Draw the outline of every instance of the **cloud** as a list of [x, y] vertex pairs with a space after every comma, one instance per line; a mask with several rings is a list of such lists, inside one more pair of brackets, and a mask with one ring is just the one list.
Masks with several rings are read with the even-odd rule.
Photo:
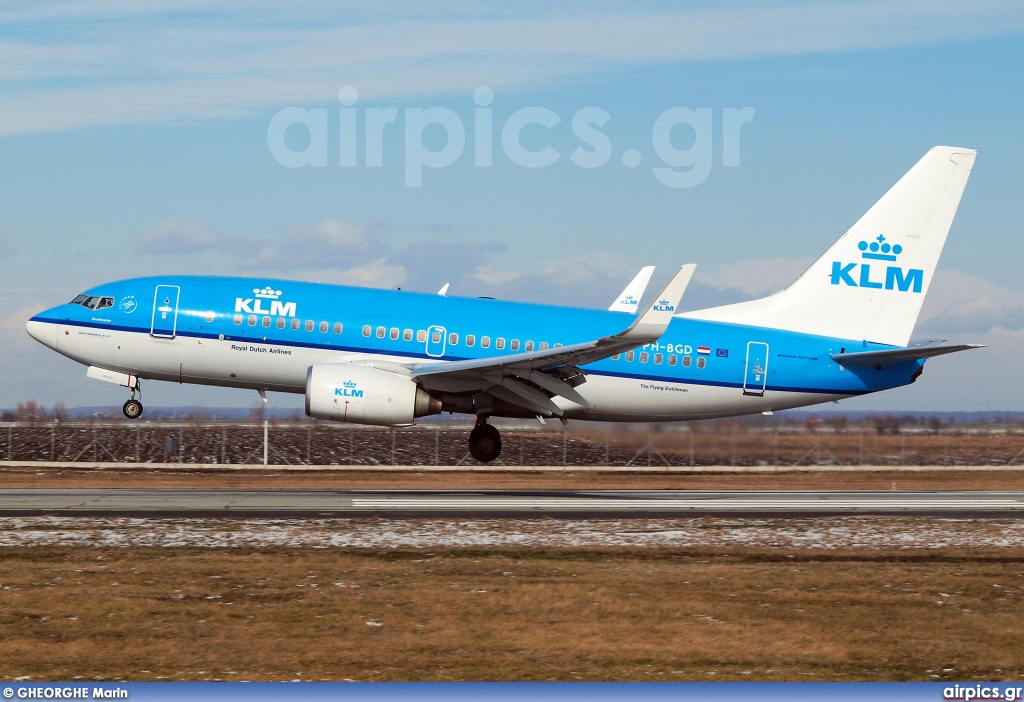
[[138, 253], [160, 255], [186, 255], [211, 250], [230, 248], [230, 242], [220, 233], [199, 222], [189, 222], [171, 218], [166, 218], [159, 221], [156, 226], [139, 236], [134, 243], [134, 250]]
[[240, 269], [255, 271], [287, 271], [299, 269], [344, 269], [364, 264], [385, 256], [390, 248], [366, 226], [335, 218], [326, 218], [313, 228], [294, 228], [277, 240], [260, 245], [256, 242], [250, 242], [249, 247], [259, 246], [255, 254], [241, 256], [237, 263]]
[[397, 265], [403, 266], [407, 274], [402, 287], [412, 290], [426, 292], [433, 292], [446, 282], [461, 281], [465, 276], [470, 275], [489, 262], [492, 254], [501, 253], [507, 249], [504, 245], [495, 243], [459, 242], [444, 243], [433, 241], [424, 241], [412, 244], [390, 256], [388, 262]]
[[[332, 101], [341, 85], [355, 85], [365, 98], [395, 98], [468, 92], [481, 83], [507, 91], [557, 83], [616, 67], [895, 47], [1004, 34], [1024, 29], [1024, 8], [1009, 0], [954, 1], [874, 0], [813, 5], [794, 0], [770, 4], [731, 3], [721, 7], [692, 6], [668, 9], [654, 4], [596, 10], [590, 5], [447, 8], [434, 12], [411, 8], [402, 16], [362, 6], [305, 7], [302, 16], [268, 2], [239, 5], [217, 0], [178, 11], [160, 2], [145, 10], [127, 2], [65, 3], [55, 6], [16, 2], [0, 8], [0, 25], [19, 28], [0, 42], [0, 82], [6, 99], [0, 104], [0, 134], [21, 134], [186, 117], [218, 118], [247, 115], [270, 106]], [[68, 23], [65, 11], [77, 15]]]
[[699, 266], [695, 274], [695, 278], [706, 285], [722, 289], [734, 289], [751, 297], [762, 297], [782, 289], [796, 280], [816, 260], [811, 257], [778, 257], [765, 259], [750, 259], [727, 263], [714, 268], [703, 270]]
[[4, 340], [16, 347], [25, 348], [40, 345], [28, 335], [25, 328], [26, 323], [31, 317], [47, 307], [43, 302], [25, 305], [0, 318], [0, 327], [3, 331]]
[[938, 335], [975, 334], [999, 328], [1012, 331], [1024, 330], [1024, 296], [974, 275], [959, 270], [937, 270], [923, 306], [916, 335], [930, 334]]
[[0, 260], [11, 258], [16, 255], [16, 251], [8, 245], [7, 236], [6, 232], [0, 231]]

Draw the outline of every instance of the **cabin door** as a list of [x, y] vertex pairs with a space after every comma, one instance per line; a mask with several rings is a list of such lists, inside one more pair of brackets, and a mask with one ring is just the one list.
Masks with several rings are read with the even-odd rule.
[[747, 349], [743, 390], [744, 394], [750, 395], [763, 396], [766, 388], [768, 367], [768, 344], [761, 342], [748, 342]]
[[158, 285], [155, 291], [150, 335], [157, 338], [166, 338], [170, 339], [176, 337], [176, 324], [178, 313], [178, 305], [180, 293], [180, 287], [171, 285]]

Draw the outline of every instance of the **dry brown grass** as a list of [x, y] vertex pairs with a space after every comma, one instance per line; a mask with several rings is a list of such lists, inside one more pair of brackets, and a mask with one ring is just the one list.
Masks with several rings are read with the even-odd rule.
[[34, 679], [143, 679], [576, 680], [928, 680], [934, 674], [960, 679], [1011, 680], [1023, 675], [1024, 553], [1017, 551], [880, 552], [818, 553], [773, 550], [685, 553], [654, 550], [586, 551], [449, 551], [363, 552], [329, 549], [111, 549], [27, 548], [0, 550], [0, 676], [32, 675]]
[[920, 472], [880, 471], [865, 472], [719, 473], [703, 474], [623, 473], [585, 471], [504, 473], [456, 473], [361, 471], [297, 471], [279, 472], [272, 469], [216, 470], [177, 469], [173, 470], [145, 469], [118, 470], [64, 469], [43, 469], [28, 466], [17, 468], [0, 468], [0, 488], [109, 488], [286, 489], [577, 489], [788, 490], [1024, 490], [1024, 471], [924, 471]]

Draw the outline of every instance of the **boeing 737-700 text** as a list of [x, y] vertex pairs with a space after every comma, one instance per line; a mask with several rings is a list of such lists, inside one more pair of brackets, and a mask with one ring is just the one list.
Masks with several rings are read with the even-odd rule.
[[645, 268], [607, 311], [446, 296], [447, 286], [437, 295], [276, 280], [183, 276], [139, 278], [101, 285], [30, 319], [27, 333], [46, 346], [88, 367], [88, 376], [127, 387], [131, 391], [123, 413], [132, 419], [142, 415], [140, 379], [234, 387], [304, 394], [307, 415], [324, 420], [390, 426], [408, 426], [420, 417], [446, 412], [475, 414], [478, 421], [469, 438], [470, 453], [483, 462], [497, 458], [502, 441], [488, 417], [549, 417], [626, 422], [687, 420], [767, 412], [871, 393], [915, 382], [929, 357], [976, 347], [933, 341], [912, 344], [909, 340], [977, 153], [967, 148], [934, 147], [793, 284], [770, 297], [687, 313], [676, 312], [695, 266], [685, 264], [648, 304], [638, 305], [651, 272]]

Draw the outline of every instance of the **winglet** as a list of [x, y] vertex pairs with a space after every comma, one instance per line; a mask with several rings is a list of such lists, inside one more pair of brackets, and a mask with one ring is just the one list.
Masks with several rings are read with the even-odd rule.
[[441, 289], [439, 290], [437, 294], [441, 296], [446, 296], [450, 283], [445, 283]]
[[655, 266], [644, 266], [634, 278], [620, 294], [617, 299], [608, 309], [610, 311], [625, 312], [631, 314], [636, 314], [639, 310], [639, 302], [643, 295], [649, 283], [651, 277], [655, 269]]
[[618, 338], [632, 340], [656, 340], [665, 332], [678, 307], [695, 269], [695, 264], [687, 264], [682, 266], [669, 282], [628, 329], [615, 336]]

